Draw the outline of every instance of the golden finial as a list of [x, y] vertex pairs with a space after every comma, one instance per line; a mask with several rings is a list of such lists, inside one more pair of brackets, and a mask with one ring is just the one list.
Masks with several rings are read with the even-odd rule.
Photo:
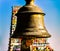
[[27, 5], [30, 4], [30, 5], [34, 4], [34, 0], [25, 0]]

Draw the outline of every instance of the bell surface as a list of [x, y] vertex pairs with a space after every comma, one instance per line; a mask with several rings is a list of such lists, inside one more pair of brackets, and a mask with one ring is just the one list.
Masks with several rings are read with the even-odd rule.
[[46, 38], [51, 37], [51, 36], [46, 29], [44, 23], [44, 17], [45, 13], [43, 13], [43, 11], [35, 5], [34, 6], [34, 2], [33, 4], [34, 0], [28, 0], [30, 1], [26, 0], [24, 1], [26, 1], [26, 5], [20, 8], [17, 13], [16, 15], [17, 17], [17, 21], [16, 28], [12, 36], [12, 37], [16, 38], [23, 37], [33, 37], [42, 38]]

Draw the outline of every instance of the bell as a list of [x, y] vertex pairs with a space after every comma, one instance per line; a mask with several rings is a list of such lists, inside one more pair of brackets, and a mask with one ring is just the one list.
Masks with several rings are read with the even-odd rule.
[[42, 38], [46, 38], [51, 37], [51, 36], [46, 29], [44, 23], [44, 17], [45, 13], [42, 13], [44, 12], [40, 9], [42, 8], [40, 8], [35, 5], [34, 4], [34, 0], [28, 0], [30, 1], [26, 0], [24, 1], [26, 1], [26, 5], [25, 5], [19, 9], [16, 15], [17, 17], [17, 21], [16, 28], [12, 36], [12, 37], [16, 38], [23, 37], [33, 37]]

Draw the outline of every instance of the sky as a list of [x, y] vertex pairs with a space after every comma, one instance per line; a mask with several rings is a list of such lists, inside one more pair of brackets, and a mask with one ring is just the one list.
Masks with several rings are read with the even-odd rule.
[[[51, 35], [51, 38], [48, 39], [49, 42], [51, 47], [55, 50], [53, 51], [60, 51], [60, 47], [59, 49], [60, 45], [60, 0], [35, 0], [35, 5], [40, 6], [38, 7], [42, 8], [43, 12], [47, 15], [44, 16], [44, 20], [45, 26], [48, 31]], [[9, 38], [10, 29], [11, 23], [12, 10], [12, 6], [21, 6], [25, 5], [25, 0], [0, 0], [0, 51], [7, 51], [8, 50]]]

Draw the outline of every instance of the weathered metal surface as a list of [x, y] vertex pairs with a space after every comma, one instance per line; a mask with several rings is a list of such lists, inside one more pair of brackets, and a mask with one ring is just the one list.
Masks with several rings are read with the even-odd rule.
[[11, 36], [13, 37], [17, 37], [18, 38], [22, 36], [22, 37], [26, 36], [24, 37], [38, 37], [42, 38], [42, 37], [46, 38], [51, 36], [46, 29], [44, 23], [44, 15], [45, 15], [41, 9], [34, 5], [34, 0], [28, 0], [30, 1], [26, 0], [26, 5], [20, 8], [17, 13], [16, 15], [17, 17], [17, 21], [16, 30], [15, 30], [13, 35]]

